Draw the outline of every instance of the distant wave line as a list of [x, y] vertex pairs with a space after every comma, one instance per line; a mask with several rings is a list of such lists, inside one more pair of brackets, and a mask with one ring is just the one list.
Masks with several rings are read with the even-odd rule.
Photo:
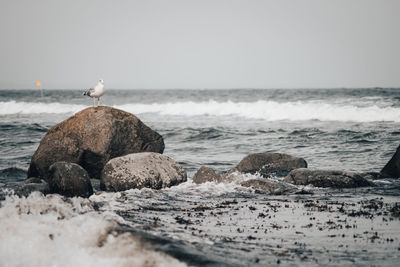
[[[281, 102], [260, 100], [255, 102], [234, 102], [230, 101], [218, 102], [210, 99], [210, 101], [200, 102], [187, 101], [183, 102], [159, 103], [142, 104], [138, 103], [115, 105], [114, 107], [136, 114], [153, 113], [161, 115], [186, 116], [232, 116], [253, 119], [259, 119], [269, 121], [277, 121], [281, 120], [298, 121], [314, 120], [327, 121], [349, 121], [362, 122], [387, 121], [400, 122], [400, 108], [390, 107], [380, 107], [375, 105], [359, 107], [347, 104], [336, 104], [325, 102], [308, 102], [304, 101], [288, 102]], [[0, 115], [21, 114], [52, 113], [58, 114], [67, 113], [75, 113], [89, 106], [86, 105], [54, 103], [38, 103], [9, 101], [7, 102], [0, 102]]]
[[82, 109], [88, 107], [84, 105], [72, 104], [66, 104], [55, 102], [51, 103], [29, 102], [23, 102], [9, 101], [7, 102], [0, 102], [0, 115], [23, 114], [38, 114], [45, 113], [54, 114], [75, 113]]

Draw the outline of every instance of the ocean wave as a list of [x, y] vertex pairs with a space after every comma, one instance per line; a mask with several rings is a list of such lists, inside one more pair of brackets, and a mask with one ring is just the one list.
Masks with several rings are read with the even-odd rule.
[[29, 102], [24, 102], [8, 101], [6, 102], [0, 102], [0, 115], [23, 114], [34, 114], [49, 113], [58, 114], [71, 113], [75, 113], [87, 107], [87, 106], [75, 104], [66, 104], [55, 102], [51, 103]]
[[284, 102], [266, 101], [262, 100], [254, 102], [235, 102], [229, 101], [223, 102], [219, 102], [211, 100], [206, 102], [187, 102], [165, 103], [141, 104], [128, 104], [117, 106], [122, 109], [136, 114], [145, 113], [156, 113], [164, 115], [193, 116], [234, 116], [252, 119], [258, 119], [270, 121], [277, 121], [281, 120], [298, 121], [314, 120], [327, 121], [351, 121], [360, 122], [389, 121], [400, 122], [400, 108], [388, 107], [379, 107], [375, 105], [367, 107], [359, 107], [351, 105], [343, 105], [320, 102], [304, 102], [300, 101], [294, 102]]
[[[212, 100], [204, 102], [197, 102], [191, 101], [167, 103], [158, 103], [144, 104], [136, 103], [113, 106], [135, 114], [152, 113], [162, 115], [185, 116], [231, 116], [252, 119], [257, 119], [269, 121], [278, 121], [282, 120], [295, 121], [320, 120], [321, 121], [346, 121], [363, 122], [386, 121], [400, 122], [400, 108], [394, 107], [381, 107], [376, 105], [366, 106], [358, 106], [347, 104], [343, 104], [314, 101], [281, 102], [260, 100], [255, 102], [231, 102], [233, 101], [219, 102]], [[0, 115], [19, 114], [52, 113], [75, 113], [88, 106], [75, 104], [49, 103], [38, 103], [9, 101], [10, 102], [0, 102]]]
[[1, 223], [0, 234], [0, 266], [129, 266], [187, 266], [177, 260], [163, 253], [155, 251], [143, 245], [139, 239], [127, 232], [119, 233], [115, 230], [118, 225], [116, 215], [109, 213], [105, 214], [97, 212], [90, 200], [79, 198], [65, 199], [58, 195], [52, 195], [44, 196], [37, 192], [32, 194], [27, 198], [19, 198], [15, 196], [8, 196], [0, 205], [0, 219]]

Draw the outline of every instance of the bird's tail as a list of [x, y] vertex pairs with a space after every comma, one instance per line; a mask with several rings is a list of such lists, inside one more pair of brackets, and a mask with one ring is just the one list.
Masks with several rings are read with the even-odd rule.
[[91, 88], [89, 89], [84, 92], [83, 93], [84, 96], [90, 96], [90, 94], [93, 89], [94, 88]]

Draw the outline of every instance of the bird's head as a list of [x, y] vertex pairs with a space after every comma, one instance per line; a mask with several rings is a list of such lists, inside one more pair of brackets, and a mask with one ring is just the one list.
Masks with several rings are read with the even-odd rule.
[[101, 79], [100, 78], [99, 83], [100, 83], [104, 85], [104, 81]]

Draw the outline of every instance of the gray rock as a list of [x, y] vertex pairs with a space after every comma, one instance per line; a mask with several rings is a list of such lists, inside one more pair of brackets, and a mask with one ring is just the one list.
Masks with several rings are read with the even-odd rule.
[[302, 158], [295, 157], [290, 155], [279, 153], [254, 153], [256, 154], [251, 154], [242, 159], [236, 167], [227, 172], [229, 174], [235, 171], [243, 173], [258, 173], [265, 177], [271, 177], [272, 175], [281, 176], [286, 176], [291, 170], [299, 168], [307, 168], [307, 162]]
[[250, 187], [259, 191], [263, 191], [263, 192], [276, 195], [280, 195], [288, 193], [295, 190], [295, 188], [294, 187], [284, 183], [277, 181], [267, 179], [263, 180], [256, 179], [253, 179], [242, 182], [241, 185], [246, 187]]
[[50, 193], [50, 189], [48, 183], [45, 181], [41, 179], [34, 177], [31, 178], [26, 180], [23, 185], [20, 186], [15, 189], [15, 192], [18, 196], [23, 197], [21, 196], [28, 197], [33, 191], [38, 191], [44, 194], [46, 194]]
[[213, 169], [205, 166], [201, 166], [199, 170], [197, 171], [193, 177], [192, 181], [197, 184], [199, 184], [207, 182], [215, 182], [219, 183], [223, 181], [223, 179], [221, 175], [216, 173], [215, 172]]
[[176, 185], [187, 180], [187, 175], [183, 168], [174, 160], [166, 156], [157, 153], [149, 152], [145, 152], [141, 153], [135, 153], [112, 159], [106, 164], [102, 172], [101, 179], [101, 189], [109, 191], [121, 191], [136, 188], [140, 189], [145, 187], [149, 188], [158, 189]]
[[57, 193], [69, 197], [79, 196], [82, 197], [88, 197], [93, 194], [93, 190], [88, 173], [80, 166], [78, 164], [65, 162], [56, 162], [50, 166], [49, 170], [49, 174], [47, 180], [49, 183], [51, 193]]
[[46, 178], [48, 175], [48, 170], [49, 166], [58, 161], [63, 161], [80, 164], [88, 172], [90, 177], [99, 179], [102, 170], [104, 166], [110, 159], [132, 153], [147, 151], [162, 153], [164, 149], [164, 144], [162, 136], [148, 127], [135, 116], [132, 114], [115, 108], [103, 106], [86, 108], [73, 116], [50, 129], [42, 139], [38, 148], [32, 157], [28, 173], [28, 177], [33, 177]]
[[395, 153], [389, 161], [384, 167], [381, 171], [382, 176], [385, 177], [396, 178], [400, 178], [400, 145], [399, 145]]
[[373, 183], [367, 180], [357, 173], [344, 171], [326, 170], [313, 170], [303, 168], [299, 169], [296, 169], [290, 172], [284, 180], [285, 182], [297, 185], [312, 185], [318, 187], [347, 188], [361, 187], [368, 186], [373, 186]]

